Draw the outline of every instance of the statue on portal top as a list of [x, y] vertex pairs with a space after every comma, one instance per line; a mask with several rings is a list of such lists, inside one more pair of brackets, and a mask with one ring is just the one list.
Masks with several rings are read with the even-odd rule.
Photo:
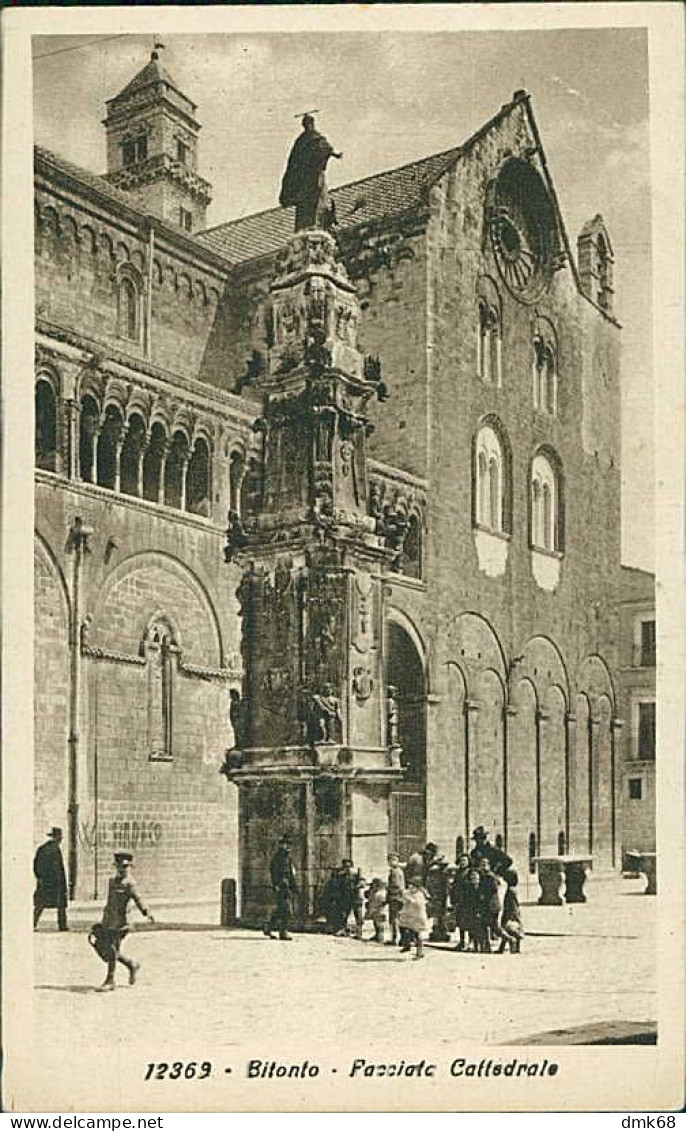
[[311, 113], [306, 113], [302, 119], [303, 131], [293, 144], [282, 183], [279, 201], [282, 206], [296, 205], [295, 231], [309, 228], [330, 229], [336, 222], [334, 202], [330, 198], [326, 185], [325, 172], [330, 157], [341, 158], [343, 153], [336, 153], [326, 138], [315, 129], [315, 121]]

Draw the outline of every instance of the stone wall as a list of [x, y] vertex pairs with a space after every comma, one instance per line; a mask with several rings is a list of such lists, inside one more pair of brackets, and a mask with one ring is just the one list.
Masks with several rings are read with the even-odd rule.
[[[46, 179], [39, 187], [36, 209], [36, 309], [41, 318], [123, 351], [133, 358], [144, 358], [170, 371], [227, 388], [233, 387], [226, 374], [226, 358], [232, 345], [226, 330], [230, 317], [226, 289], [227, 271], [198, 245], [194, 250], [181, 237], [176, 241], [160, 226], [156, 230], [151, 274], [149, 266], [150, 243], [147, 217], [127, 209], [125, 213], [80, 200], [71, 187], [66, 201], [58, 184]], [[127, 331], [120, 312], [119, 287], [124, 275], [135, 283], [138, 302], [138, 327], [132, 338]], [[150, 318], [148, 296], [152, 278]]]
[[[507, 776], [508, 836], [521, 867], [527, 854], [538, 802], [542, 842], [535, 851], [558, 851], [560, 833], [566, 833], [565, 774], [570, 773], [567, 848], [586, 852], [591, 843], [599, 866], [611, 865], [612, 820], [617, 844], [620, 765], [619, 733], [610, 724], [618, 712], [615, 684], [620, 535], [619, 330], [578, 293], [569, 265], [555, 274], [549, 292], [533, 308], [516, 301], [503, 286], [482, 228], [486, 184], [506, 152], [518, 152], [534, 143], [522, 108], [475, 144], [467, 158], [432, 189], [432, 217], [427, 234], [428, 312], [428, 525], [424, 566], [427, 593], [394, 591], [393, 600], [414, 617], [429, 655], [430, 689], [437, 701], [429, 707], [427, 832], [450, 852], [457, 832], [468, 838], [473, 824], [488, 823], [493, 834], [504, 833], [502, 781]], [[473, 441], [482, 420], [496, 419], [511, 454], [511, 532], [502, 541], [503, 566], [498, 576], [483, 567], [473, 523]], [[530, 465], [539, 446], [548, 445], [559, 457], [564, 483], [564, 551], [557, 557], [558, 582], [546, 589], [536, 580], [530, 545]], [[502, 386], [484, 385], [477, 373], [477, 284], [484, 275], [498, 291], [502, 307]], [[535, 414], [532, 401], [532, 345], [535, 319], [546, 317], [554, 328], [558, 345], [558, 417]], [[404, 411], [393, 398], [378, 410], [387, 417], [386, 436]], [[400, 463], [408, 458], [401, 441], [384, 449], [384, 460]], [[373, 343], [382, 360], [397, 344], [394, 337]], [[513, 709], [503, 725], [502, 710], [509, 702]]]
[[[81, 718], [79, 752], [79, 896], [103, 893], [113, 850], [126, 847], [135, 852], [140, 883], [147, 896], [186, 899], [218, 897], [221, 878], [237, 875], [237, 791], [217, 772], [233, 739], [228, 718], [229, 686], [240, 686], [238, 621], [235, 594], [238, 571], [222, 562], [223, 533], [206, 520], [168, 516], [89, 485], [60, 483], [56, 476], [44, 475], [37, 485], [37, 526], [41, 536], [37, 555], [36, 662], [36, 794], [37, 834], [53, 823], [67, 827], [66, 802], [67, 763], [66, 728], [69, 694], [66, 624], [56, 575], [59, 567], [72, 584], [73, 556], [64, 549], [69, 528], [77, 514], [92, 531], [81, 571], [81, 624], [87, 623], [80, 647]], [[150, 649], [150, 626], [162, 624], [174, 649], [170, 657], [169, 750], [160, 749], [157, 739], [164, 723], [158, 668], [160, 653]], [[46, 564], [45, 544], [52, 546], [52, 570]]]

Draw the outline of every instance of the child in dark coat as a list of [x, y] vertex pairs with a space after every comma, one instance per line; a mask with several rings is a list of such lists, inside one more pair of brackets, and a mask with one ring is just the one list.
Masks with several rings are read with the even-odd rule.
[[468, 946], [468, 933], [473, 925], [474, 911], [474, 888], [473, 881], [469, 878], [470, 868], [470, 862], [467, 854], [459, 858], [457, 871], [454, 877], [451, 889], [451, 901], [455, 916], [456, 927], [459, 934], [459, 939], [456, 949], [464, 952]]
[[501, 922], [505, 884], [503, 880], [492, 872], [490, 862], [487, 857], [482, 857], [478, 863], [479, 881], [480, 925], [480, 950], [485, 953], [491, 953], [491, 941], [495, 938], [505, 939], [501, 926]]
[[502, 929], [504, 936], [501, 941], [498, 953], [504, 953], [507, 943], [511, 953], [520, 953], [521, 940], [524, 933], [517, 891], [518, 877], [515, 869], [507, 869], [502, 876], [508, 887], [504, 896], [502, 918]]

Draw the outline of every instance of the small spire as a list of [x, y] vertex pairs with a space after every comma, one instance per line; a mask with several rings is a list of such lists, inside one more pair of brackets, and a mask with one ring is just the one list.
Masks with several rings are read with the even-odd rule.
[[155, 36], [153, 43], [153, 49], [151, 53], [151, 61], [157, 61], [159, 58], [159, 51], [165, 49], [165, 44], [161, 40], [159, 36]]

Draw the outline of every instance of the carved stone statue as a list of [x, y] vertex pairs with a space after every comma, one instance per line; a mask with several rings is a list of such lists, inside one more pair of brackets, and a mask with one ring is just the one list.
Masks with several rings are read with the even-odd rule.
[[229, 717], [233, 731], [234, 737], [234, 746], [239, 748], [244, 745], [246, 736], [245, 733], [245, 704], [238, 690], [233, 687], [228, 694], [230, 694]]
[[397, 747], [399, 734], [398, 729], [398, 718], [397, 689], [392, 686], [388, 686], [387, 691], [387, 742], [390, 747]]
[[235, 510], [230, 510], [228, 514], [228, 527], [226, 533], [227, 541], [224, 550], [224, 557], [226, 562], [230, 563], [235, 555], [236, 551], [246, 546], [247, 540], [240, 515]]
[[295, 231], [307, 228], [331, 228], [335, 223], [335, 208], [326, 188], [325, 175], [327, 163], [331, 157], [340, 158], [342, 154], [336, 153], [326, 138], [315, 129], [315, 122], [311, 114], [305, 114], [302, 120], [303, 132], [296, 140], [291, 150], [282, 183], [279, 201], [282, 206], [296, 205]]
[[333, 693], [332, 685], [328, 682], [324, 684], [322, 694], [310, 693], [307, 723], [307, 731], [308, 741], [312, 743], [333, 743], [340, 740], [339, 730], [341, 721], [340, 710], [340, 701]]

